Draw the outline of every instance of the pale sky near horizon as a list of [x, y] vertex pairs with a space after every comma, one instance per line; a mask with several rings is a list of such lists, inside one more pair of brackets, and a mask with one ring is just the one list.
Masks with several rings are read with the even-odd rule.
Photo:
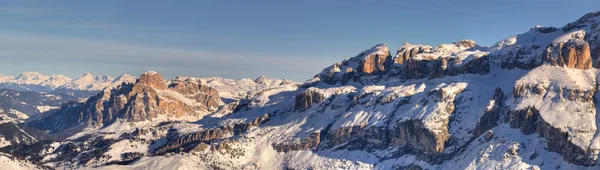
[[0, 0], [0, 74], [17, 75], [22, 72], [31, 71], [47, 74], [60, 74], [75, 78], [87, 72], [97, 75], [117, 76], [126, 73], [136, 76], [145, 71], [154, 70], [169, 78], [179, 75], [202, 77], [216, 76], [230, 78], [255, 78], [261, 75], [302, 81], [311, 78], [329, 65], [355, 55], [379, 43], [387, 44], [393, 55], [402, 43], [438, 45], [464, 39], [473, 39], [481, 45], [492, 45], [503, 38], [525, 32], [534, 25], [561, 27], [589, 12], [600, 10], [600, 0], [524, 0], [489, 1], [471, 0], [445, 1], [419, 0], [395, 1], [386, 0], [374, 1], [352, 0], [348, 1], [326, 0], [285, 1], [265, 0], [252, 1], [242, 0], [229, 1], [195, 0], [174, 1], [140, 0], [123, 1], [117, 0], [95, 1], [62, 0], [50, 1], [26, 0]]

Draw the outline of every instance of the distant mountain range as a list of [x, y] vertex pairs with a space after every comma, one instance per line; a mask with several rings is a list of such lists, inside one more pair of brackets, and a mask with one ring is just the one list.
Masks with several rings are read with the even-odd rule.
[[88, 73], [85, 74], [78, 78], [74, 79], [60, 75], [53, 75], [49, 76], [34, 72], [25, 72], [17, 76], [12, 76], [0, 75], [0, 88], [4, 88], [22, 91], [34, 91], [43, 92], [64, 93], [68, 93], [80, 97], [87, 97], [107, 87], [113, 87], [119, 85], [124, 82], [129, 83], [135, 82], [136, 78], [128, 74], [124, 74], [115, 78], [107, 76], [94, 76]]

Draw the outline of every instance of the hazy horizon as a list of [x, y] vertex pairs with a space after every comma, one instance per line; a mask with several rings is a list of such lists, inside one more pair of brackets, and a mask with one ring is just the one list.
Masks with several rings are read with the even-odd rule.
[[331, 1], [310, 1], [294, 2], [264, 1], [252, 3], [213, 1], [182, 1], [175, 3], [160, 1], [104, 1], [92, 2], [70, 1], [9, 1], [0, 3], [0, 43], [1, 75], [16, 75], [22, 72], [39, 72], [46, 75], [59, 74], [76, 78], [87, 72], [96, 75], [106, 75], [114, 77], [126, 73], [135, 76], [149, 70], [157, 71], [167, 78], [178, 76], [241, 78], [256, 78], [262, 75], [271, 78], [284, 78], [297, 81], [310, 79], [324, 68], [380, 43], [386, 43], [392, 54], [404, 43], [437, 45], [470, 38], [482, 45], [490, 45], [509, 36], [525, 32], [535, 25], [562, 27], [600, 6], [600, 1], [582, 0], [568, 2], [553, 0], [485, 2], [470, 1], [445, 2], [429, 1], [381, 1], [376, 3], [364, 1], [337, 2]]

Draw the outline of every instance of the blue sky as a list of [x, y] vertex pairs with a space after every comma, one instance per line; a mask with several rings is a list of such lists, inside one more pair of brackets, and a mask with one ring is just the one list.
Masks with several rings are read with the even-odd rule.
[[48, 1], [13, 0], [0, 2], [0, 74], [15, 75], [27, 71], [35, 71], [47, 74], [61, 74], [75, 78], [87, 72], [97, 75], [108, 75], [115, 76], [125, 73], [136, 75], [148, 70], [157, 71], [169, 78], [179, 75], [204, 77], [213, 76], [232, 78], [255, 78], [261, 75], [302, 81], [310, 78], [327, 66], [352, 56], [379, 43], [386, 43], [393, 53], [402, 43], [438, 45], [464, 39], [473, 39], [481, 45], [491, 45], [508, 36], [525, 32], [534, 25], [562, 26], [591, 11], [600, 10], [600, 0], [564, 0], [448, 1], [409, 0], [401, 1], [318, 0], [292, 1], [246, 1], [203, 1], [199, 0], [177, 1], [132, 0], [128, 1], [109, 0], [99, 1]]

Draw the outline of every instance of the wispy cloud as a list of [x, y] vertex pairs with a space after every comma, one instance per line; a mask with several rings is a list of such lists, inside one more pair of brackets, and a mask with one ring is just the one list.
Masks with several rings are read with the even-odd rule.
[[[76, 38], [30, 34], [28, 33], [0, 31], [0, 59], [12, 61], [53, 61], [53, 63], [61, 63], [60, 61], [76, 62], [86, 64], [106, 64], [123, 69], [132, 66], [156, 70], [171, 70], [173, 75], [216, 76], [235, 77], [253, 77], [261, 74], [270, 73], [278, 77], [287, 77], [298, 80], [304, 80], [310, 78], [321, 69], [334, 62], [326, 59], [320, 60], [309, 60], [298, 57], [272, 56], [251, 56], [232, 54], [225, 51], [208, 51], [170, 48], [157, 46], [129, 44], [123, 43]], [[193, 74], [189, 71], [198, 71]]]
[[50, 26], [62, 28], [67, 29], [116, 29], [120, 27], [119, 25], [111, 23], [93, 22], [74, 22], [56, 21], [50, 21], [44, 23]]
[[52, 11], [47, 9], [41, 8], [34, 8], [16, 7], [0, 7], [0, 14], [11, 14], [30, 15], [44, 14], [48, 14], [52, 13]]

